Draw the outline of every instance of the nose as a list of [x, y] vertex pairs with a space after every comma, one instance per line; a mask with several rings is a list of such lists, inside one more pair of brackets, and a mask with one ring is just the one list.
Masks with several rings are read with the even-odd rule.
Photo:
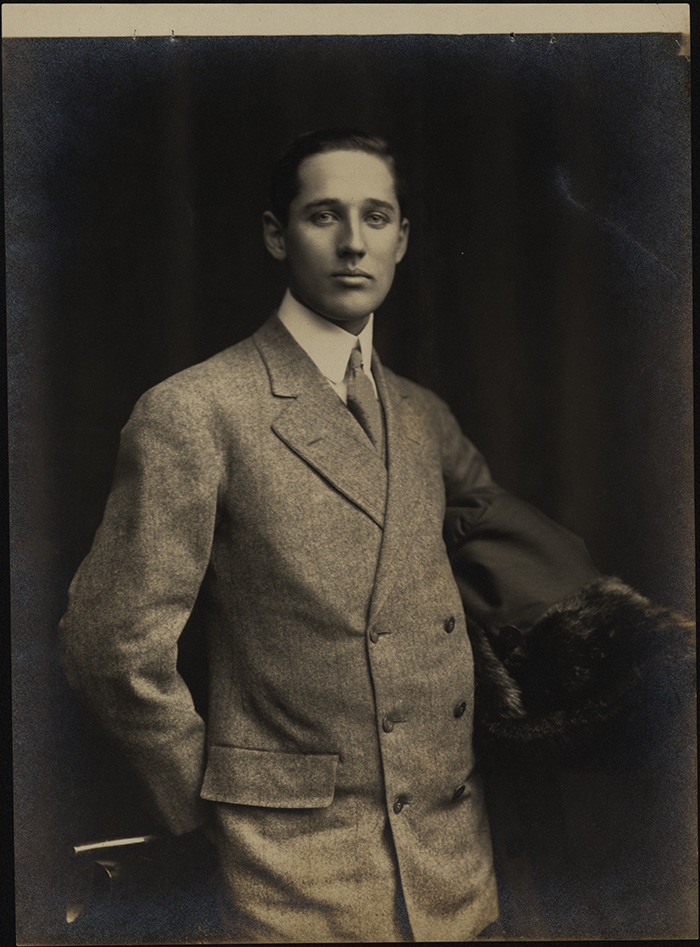
[[340, 233], [338, 245], [338, 252], [339, 256], [347, 256], [362, 257], [365, 255], [366, 249], [362, 227], [359, 216], [349, 215], [346, 219]]

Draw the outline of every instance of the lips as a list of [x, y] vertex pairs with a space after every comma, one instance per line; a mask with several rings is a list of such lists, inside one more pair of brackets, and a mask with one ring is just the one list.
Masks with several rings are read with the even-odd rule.
[[371, 279], [372, 277], [364, 271], [360, 270], [345, 270], [343, 271], [336, 271], [331, 275], [335, 278], [348, 278]]

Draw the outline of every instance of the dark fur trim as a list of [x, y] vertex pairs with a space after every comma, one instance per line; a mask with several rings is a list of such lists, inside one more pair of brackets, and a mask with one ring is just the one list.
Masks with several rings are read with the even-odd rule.
[[494, 652], [486, 634], [476, 625], [469, 623], [469, 633], [474, 655], [477, 690], [481, 702], [479, 710], [484, 713], [488, 703], [489, 717], [506, 720], [525, 717], [527, 713], [523, 705], [521, 689]]
[[631, 727], [646, 738], [689, 702], [694, 690], [694, 624], [680, 615], [656, 606], [616, 578], [601, 578], [549, 609], [521, 639], [511, 639], [511, 650], [505, 655], [496, 638], [473, 626], [470, 631], [475, 658], [476, 680], [476, 744], [488, 752], [523, 749], [531, 753], [561, 754], [606, 742], [610, 748], [630, 739]]

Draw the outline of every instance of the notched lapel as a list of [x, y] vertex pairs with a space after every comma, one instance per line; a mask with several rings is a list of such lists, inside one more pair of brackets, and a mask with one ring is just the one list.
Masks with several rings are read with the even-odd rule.
[[271, 425], [274, 431], [288, 447], [313, 468], [340, 493], [366, 513], [378, 526], [383, 527], [385, 514], [387, 471], [377, 452], [355, 419], [312, 361], [274, 315], [253, 337], [268, 370], [272, 392], [281, 399], [281, 411]]
[[384, 526], [387, 472], [375, 448], [335, 392], [324, 381], [327, 391], [320, 390], [306, 391], [289, 403], [273, 424], [273, 429], [285, 443], [341, 493], [371, 517], [380, 527]]

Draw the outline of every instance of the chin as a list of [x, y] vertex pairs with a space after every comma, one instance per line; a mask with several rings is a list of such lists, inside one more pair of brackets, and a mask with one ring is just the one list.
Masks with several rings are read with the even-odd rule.
[[329, 318], [333, 318], [339, 320], [355, 320], [366, 317], [376, 310], [383, 300], [383, 297], [377, 298], [376, 293], [370, 296], [363, 293], [361, 296], [359, 292], [356, 295], [340, 302], [336, 300], [333, 304], [328, 306], [326, 311], [329, 313]]
[[340, 305], [336, 304], [324, 306], [321, 302], [318, 307], [312, 307], [318, 312], [330, 321], [339, 323], [352, 322], [368, 317], [373, 310], [370, 303], [364, 303], [361, 305]]

